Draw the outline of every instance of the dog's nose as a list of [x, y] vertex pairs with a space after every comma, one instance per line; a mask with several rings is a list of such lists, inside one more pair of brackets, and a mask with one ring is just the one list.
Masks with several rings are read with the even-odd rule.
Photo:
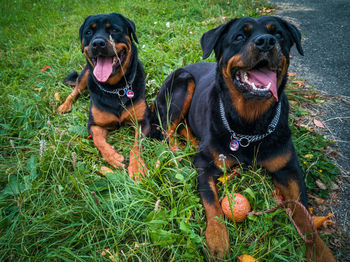
[[102, 38], [97, 38], [93, 40], [92, 43], [92, 48], [96, 50], [97, 51], [103, 51], [106, 47], [107, 46], [106, 41]]
[[267, 34], [265, 34], [257, 37], [254, 42], [255, 43], [255, 47], [259, 49], [260, 51], [264, 51], [265, 52], [270, 50], [273, 49], [276, 43], [276, 39], [271, 35]]

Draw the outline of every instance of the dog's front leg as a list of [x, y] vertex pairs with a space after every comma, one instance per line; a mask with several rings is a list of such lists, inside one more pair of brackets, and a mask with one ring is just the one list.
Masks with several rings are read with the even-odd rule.
[[220, 171], [213, 165], [213, 160], [205, 155], [201, 151], [195, 155], [194, 166], [196, 167], [198, 174], [198, 180], [199, 184], [198, 186], [202, 202], [204, 206], [206, 215], [207, 225], [205, 235], [208, 248], [212, 256], [223, 259], [229, 251], [229, 237], [228, 232], [223, 221], [222, 223], [223, 213], [219, 201], [216, 186], [214, 180], [214, 176], [220, 175]]
[[122, 168], [124, 167], [123, 160], [124, 162], [124, 157], [116, 152], [116, 150], [107, 142], [106, 137], [107, 139], [108, 130], [102, 127], [96, 125], [92, 125], [91, 124], [90, 129], [93, 139], [94, 145], [97, 147], [101, 154], [104, 159], [111, 165], [116, 168]]
[[308, 261], [327, 262], [334, 262], [336, 261], [331, 251], [319, 236], [318, 233], [313, 231], [313, 228], [305, 213], [308, 212], [307, 207], [308, 207], [307, 202], [306, 189], [304, 181], [294, 148], [291, 151], [266, 161], [262, 164], [273, 174], [273, 179], [274, 183], [283, 196], [284, 200], [293, 200], [301, 202], [305, 206], [306, 210], [297, 205], [289, 204], [288, 206], [293, 210], [293, 218], [297, 225], [301, 230], [303, 234], [307, 236], [308, 239], [313, 241], [310, 243], [306, 243], [306, 256]]
[[89, 72], [89, 68], [88, 70], [86, 65], [85, 67], [76, 80], [75, 85], [75, 87], [71, 93], [66, 99], [64, 103], [59, 106], [58, 111], [60, 113], [67, 113], [71, 111], [72, 109], [72, 105], [77, 98], [82, 92], [82, 91], [86, 89], [87, 85], [87, 83]]

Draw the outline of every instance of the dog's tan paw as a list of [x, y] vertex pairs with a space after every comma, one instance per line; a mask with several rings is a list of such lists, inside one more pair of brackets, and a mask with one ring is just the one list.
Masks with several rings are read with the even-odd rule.
[[117, 169], [123, 168], [126, 166], [123, 164], [124, 158], [123, 156], [119, 154], [113, 149], [114, 150], [110, 150], [112, 151], [102, 153], [102, 157], [112, 166]]
[[58, 107], [58, 112], [62, 114], [70, 112], [72, 109], [72, 103], [65, 101], [67, 102], [65, 102]]
[[128, 173], [130, 178], [136, 181], [140, 181], [142, 177], [143, 177], [147, 176], [148, 172], [148, 168], [147, 167], [141, 158], [140, 159], [134, 158], [130, 160], [130, 163], [128, 169]]
[[208, 223], [205, 234], [206, 238], [207, 245], [211, 255], [215, 257], [215, 258], [224, 259], [225, 257], [229, 252], [229, 248], [230, 244], [228, 232], [224, 223], [219, 223], [216, 219], [210, 222], [208, 220]]

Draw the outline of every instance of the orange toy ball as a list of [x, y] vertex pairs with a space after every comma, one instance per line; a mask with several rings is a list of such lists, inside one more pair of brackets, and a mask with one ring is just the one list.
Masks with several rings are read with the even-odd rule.
[[[235, 220], [237, 222], [242, 222], [246, 218], [247, 214], [250, 210], [251, 209], [249, 201], [242, 195], [238, 193], [233, 193], [232, 195], [226, 196], [222, 199], [221, 205], [223, 212], [227, 218], [233, 221], [233, 216]], [[231, 212], [230, 206], [229, 197], [232, 205], [232, 210]]]

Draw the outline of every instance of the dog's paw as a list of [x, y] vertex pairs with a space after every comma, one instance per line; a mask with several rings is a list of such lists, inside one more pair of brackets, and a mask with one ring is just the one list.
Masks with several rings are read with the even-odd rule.
[[70, 112], [72, 109], [72, 103], [70, 102], [66, 102], [68, 101], [65, 102], [58, 107], [58, 112], [62, 114]]
[[215, 257], [215, 258], [224, 259], [225, 257], [229, 252], [229, 248], [230, 244], [228, 232], [225, 225], [224, 224], [219, 222], [215, 219], [210, 222], [208, 220], [208, 224], [205, 233], [207, 246], [209, 250], [211, 255]]
[[124, 157], [116, 152], [115, 150], [108, 152], [106, 152], [102, 153], [102, 157], [112, 166], [117, 169], [124, 168], [125, 166], [123, 162], [124, 161]]
[[331, 250], [329, 248], [319, 236], [320, 235], [316, 235], [315, 238], [314, 243], [307, 244], [306, 251], [307, 262], [308, 261], [327, 262], [336, 262], [336, 260], [333, 255]]
[[141, 158], [137, 159], [136, 157], [133, 157], [130, 161], [128, 169], [128, 174], [130, 178], [136, 181], [140, 181], [142, 177], [143, 177], [147, 176], [148, 172], [148, 168], [147, 167]]

